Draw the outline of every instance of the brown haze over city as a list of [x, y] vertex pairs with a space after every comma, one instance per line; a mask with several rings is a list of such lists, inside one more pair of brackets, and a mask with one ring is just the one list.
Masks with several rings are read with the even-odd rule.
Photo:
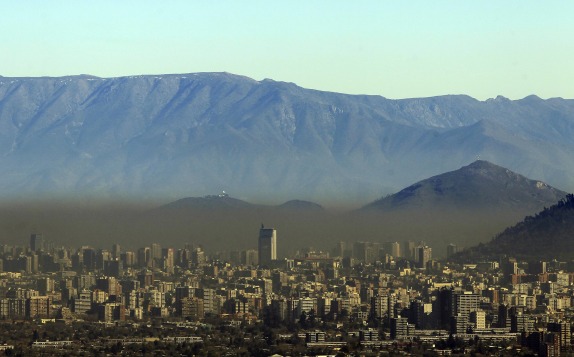
[[511, 224], [524, 218], [514, 212], [481, 213], [438, 209], [434, 211], [380, 213], [376, 212], [348, 212], [346, 207], [323, 211], [288, 210], [276, 210], [263, 206], [233, 209], [228, 208], [167, 210], [157, 209], [162, 203], [156, 202], [110, 202], [88, 203], [46, 201], [3, 204], [0, 208], [0, 238], [4, 243], [19, 244], [27, 241], [31, 233], [43, 233], [46, 240], [58, 245], [80, 246], [85, 245], [109, 249], [113, 243], [118, 243], [127, 249], [134, 249], [155, 242], [165, 246], [178, 247], [188, 243], [200, 245], [209, 252], [223, 250], [256, 249], [258, 232], [261, 224], [278, 229], [278, 252], [280, 256], [287, 256], [302, 248], [312, 247], [317, 250], [330, 251], [338, 241], [424, 241], [435, 248], [434, 255], [443, 256], [446, 245], [450, 243], [467, 246], [490, 240], [494, 234]]

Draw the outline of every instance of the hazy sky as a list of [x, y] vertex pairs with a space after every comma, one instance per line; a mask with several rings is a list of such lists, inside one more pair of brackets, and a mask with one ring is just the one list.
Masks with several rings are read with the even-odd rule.
[[481, 99], [502, 95], [515, 99], [534, 93], [544, 98], [558, 96], [574, 99], [574, 1], [487, 0], [353, 1], [322, 0], [260, 1], [178, 1], [61, 1], [28, 0], [24, 1], [4, 1], [0, 6], [0, 76], [57, 76], [73, 74], [90, 74], [106, 77], [140, 74], [180, 73], [214, 71], [225, 71], [248, 76], [259, 80], [265, 78], [293, 82], [304, 87], [348, 93], [378, 94], [391, 98], [413, 97], [463, 93]]

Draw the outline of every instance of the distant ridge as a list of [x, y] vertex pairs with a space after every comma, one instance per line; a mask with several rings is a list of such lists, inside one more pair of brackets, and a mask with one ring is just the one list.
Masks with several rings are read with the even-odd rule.
[[322, 206], [316, 203], [308, 201], [300, 200], [291, 200], [275, 207], [278, 209], [293, 211], [303, 211], [322, 212], [325, 210]]
[[256, 208], [259, 206], [225, 195], [208, 195], [210, 196], [198, 197], [191, 197], [185, 198], [175, 201], [154, 209], [154, 211], [165, 210], [169, 211], [178, 210], [229, 210], [252, 209]]
[[188, 197], [163, 205], [152, 210], [154, 213], [163, 212], [178, 211], [182, 212], [187, 211], [228, 211], [271, 210], [279, 211], [318, 212], [324, 212], [324, 208], [320, 205], [313, 202], [301, 200], [291, 200], [278, 205], [264, 205], [251, 203], [232, 197], [227, 194], [221, 194], [217, 195], [209, 195], [201, 197]]

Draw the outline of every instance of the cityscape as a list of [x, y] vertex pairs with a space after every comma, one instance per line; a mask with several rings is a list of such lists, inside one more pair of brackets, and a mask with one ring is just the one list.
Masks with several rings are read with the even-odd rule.
[[[551, 356], [571, 353], [572, 291], [574, 284], [574, 262], [545, 261], [523, 262], [509, 256], [498, 260], [460, 263], [455, 259], [460, 248], [453, 244], [447, 246], [447, 260], [433, 260], [432, 249], [423, 242], [341, 242], [329, 249], [301, 249], [294, 257], [277, 259], [277, 246], [281, 232], [263, 225], [252, 241], [257, 249], [208, 253], [192, 243], [179, 248], [165, 247], [158, 242], [129, 252], [116, 243], [110, 249], [89, 247], [57, 247], [41, 234], [31, 234], [28, 246], [2, 245], [0, 317], [2, 326], [17, 325], [29, 334], [13, 335], [7, 327], [0, 338], [6, 353], [35, 354], [41, 351], [70, 355], [107, 353], [140, 354], [147, 352], [210, 355], [332, 355], [358, 353], [365, 356], [383, 354], [440, 355], [463, 354], [532, 354]], [[91, 338], [76, 331], [91, 329]]]
[[574, 1], [492, 0], [444, 1], [260, 1], [88, 1], [2, 1], [1, 6], [0, 47], [0, 356], [291, 357], [459, 356], [534, 357], [574, 356], [574, 41]]

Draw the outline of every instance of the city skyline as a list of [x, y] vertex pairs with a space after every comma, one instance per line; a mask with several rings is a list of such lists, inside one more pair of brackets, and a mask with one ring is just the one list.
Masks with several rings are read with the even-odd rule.
[[[60, 354], [131, 351], [198, 351], [207, 349], [221, 352], [233, 348], [240, 355], [268, 355], [275, 352], [290, 351], [320, 352], [359, 351], [375, 355], [381, 351], [401, 350], [410, 355], [425, 355], [430, 351], [444, 353], [497, 351], [508, 347], [508, 356], [525, 351], [550, 356], [571, 352], [572, 302], [574, 261], [526, 261], [509, 256], [464, 261], [432, 259], [430, 249], [422, 243], [409, 242], [399, 247], [397, 243], [356, 242], [352, 247], [337, 243], [334, 256], [319, 251], [307, 251], [291, 259], [278, 260], [269, 265], [243, 262], [245, 257], [236, 254], [208, 256], [193, 244], [177, 249], [165, 248], [163, 243], [153, 243], [134, 252], [124, 251], [116, 244], [110, 249], [36, 247], [41, 236], [32, 233], [28, 248], [0, 245], [0, 325], [18, 324], [19, 328], [29, 330], [28, 334], [12, 334], [3, 328], [1, 349], [24, 355], [36, 354], [41, 350]], [[260, 236], [269, 242], [276, 234], [275, 230], [262, 228]]]

